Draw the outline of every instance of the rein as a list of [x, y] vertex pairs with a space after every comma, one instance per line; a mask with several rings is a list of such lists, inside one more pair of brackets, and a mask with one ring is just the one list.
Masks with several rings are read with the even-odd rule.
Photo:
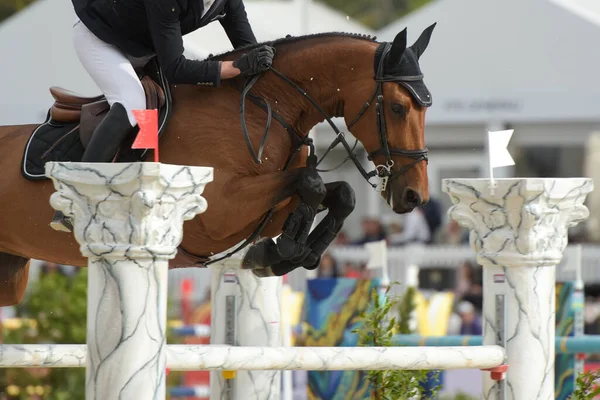
[[[428, 149], [406, 150], [389, 147], [384, 112], [384, 100], [382, 86], [383, 82], [420, 80], [423, 76], [384, 76], [384, 64], [391, 47], [391, 43], [382, 43], [378, 49], [381, 53], [375, 76], [376, 87], [370, 99], [364, 103], [361, 109], [351, 123], [347, 127], [349, 131], [376, 99], [377, 130], [381, 147], [368, 155], [369, 162], [378, 155], [383, 154], [386, 158], [386, 165], [377, 165], [373, 171], [367, 173], [354, 152], [358, 142], [357, 138], [351, 148], [345, 138], [345, 133], [339, 130], [325, 110], [302, 88], [272, 66], [267, 68], [305, 97], [317, 110], [324, 118], [337, 135], [316, 165], [317, 167], [331, 151], [341, 143], [348, 155], [338, 166], [329, 170], [316, 170], [320, 172], [329, 172], [341, 167], [346, 161], [351, 160], [362, 176], [371, 187], [380, 192], [385, 191], [389, 182], [407, 171], [421, 161], [428, 161]], [[276, 119], [290, 135], [294, 144], [294, 149], [288, 157], [282, 170], [286, 171], [299, 151], [304, 146], [309, 146], [310, 151], [309, 156], [315, 156], [315, 149], [312, 139], [307, 136], [302, 136], [295, 129], [273, 110], [268, 100], [249, 93], [262, 74], [258, 74], [247, 80], [243, 88], [235, 87], [241, 92], [240, 107], [240, 117], [243, 136], [251, 156], [256, 164], [261, 164], [264, 148], [272, 119]], [[246, 96], [254, 103], [265, 110], [267, 114], [267, 123], [257, 152], [255, 152], [250, 140], [245, 119]], [[180, 245], [178, 249], [188, 256], [197, 259], [206, 266], [230, 257], [256, 240], [273, 214], [275, 206], [267, 212], [251, 235], [239, 246], [232, 251], [221, 257], [210, 261], [189, 252]], [[391, 159], [392, 155], [408, 157], [414, 159], [410, 164], [398, 170], [391, 170], [395, 162]], [[381, 181], [377, 184], [370, 181], [374, 177], [378, 177]]]

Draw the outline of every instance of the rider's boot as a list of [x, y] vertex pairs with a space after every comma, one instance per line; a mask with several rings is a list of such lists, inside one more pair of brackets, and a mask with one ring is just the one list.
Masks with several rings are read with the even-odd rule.
[[[123, 140], [128, 136], [132, 129], [128, 116], [127, 111], [121, 103], [114, 103], [108, 113], [95, 130], [89, 143], [82, 157], [81, 162], [99, 162], [104, 163], [111, 162], [118, 150]], [[73, 226], [71, 220], [60, 211], [56, 211], [50, 226], [57, 231], [72, 232]]]

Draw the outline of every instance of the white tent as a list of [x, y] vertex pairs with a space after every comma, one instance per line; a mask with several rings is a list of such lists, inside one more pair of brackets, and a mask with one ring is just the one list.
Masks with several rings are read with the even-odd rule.
[[[486, 123], [493, 120], [509, 120], [513, 122], [538, 121], [600, 121], [600, 52], [596, 51], [594, 44], [600, 39], [600, 6], [596, 4], [596, 23], [590, 10], [585, 19], [550, 0], [441, 0], [432, 3], [382, 29], [378, 35], [380, 39], [391, 40], [395, 34], [406, 26], [412, 39], [433, 22], [438, 22], [430, 44], [421, 61], [427, 84], [432, 92], [434, 104], [428, 114], [427, 120], [432, 124], [451, 123]], [[598, 3], [598, 0], [563, 0], [575, 7], [574, 3]]]
[[[0, 24], [0, 53], [3, 61], [0, 65], [0, 75], [2, 79], [2, 92], [0, 96], [0, 125], [42, 122], [53, 100], [48, 91], [49, 86], [61, 86], [85, 95], [98, 95], [99, 91], [80, 64], [73, 49], [71, 29], [76, 17], [70, 0], [39, 0]], [[258, 40], [262, 41], [284, 36], [289, 33], [294, 35], [306, 32], [343, 31], [373, 33], [367, 29], [338, 12], [317, 3], [309, 3], [305, 9], [299, 1], [293, 2], [267, 1], [245, 1], [248, 14]], [[192, 58], [202, 58], [211, 52], [217, 53], [230, 49], [231, 45], [219, 23], [214, 23], [185, 37], [186, 56]]]
[[600, 25], [600, 2], [596, 0], [549, 0], [554, 3], [559, 5], [579, 16], [597, 25]]
[[3, 89], [0, 95], [0, 125], [21, 123], [42, 122], [52, 101], [47, 87], [55, 85], [63, 86], [82, 93], [93, 95], [98, 93], [92, 81], [87, 77], [74, 52], [71, 37], [71, 27], [75, 20], [75, 15], [70, 1], [62, 0], [43, 0], [35, 3], [10, 18], [0, 25], [0, 54], [3, 61], [0, 65], [0, 73]]
[[[335, 31], [369, 34], [373, 35], [374, 31], [331, 8], [322, 4], [308, 0], [294, 0], [290, 1], [270, 0], [262, 1], [245, 1], [249, 21], [258, 40], [263, 41], [280, 38], [289, 35], [297, 35]], [[217, 54], [233, 48], [219, 23], [214, 23], [188, 35], [187, 40], [202, 49]]]

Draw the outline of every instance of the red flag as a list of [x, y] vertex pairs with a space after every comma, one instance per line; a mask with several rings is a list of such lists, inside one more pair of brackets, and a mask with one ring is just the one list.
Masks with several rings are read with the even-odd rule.
[[156, 109], [147, 110], [134, 110], [132, 111], [138, 123], [139, 128], [139, 132], [132, 146], [133, 149], [154, 149], [154, 161], [158, 163], [158, 110]]

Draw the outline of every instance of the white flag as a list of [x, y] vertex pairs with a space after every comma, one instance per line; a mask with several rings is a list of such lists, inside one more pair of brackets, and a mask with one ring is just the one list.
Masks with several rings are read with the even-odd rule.
[[369, 259], [366, 265], [368, 269], [379, 268], [387, 268], [387, 245], [386, 240], [381, 240], [374, 242], [368, 242], [364, 245], [368, 251], [369, 255]]
[[385, 291], [389, 286], [390, 283], [389, 278], [387, 260], [387, 244], [386, 240], [382, 240], [375, 242], [368, 242], [364, 245], [367, 250], [369, 254], [369, 259], [366, 266], [368, 270], [369, 269], [382, 268], [381, 283], [381, 288], [382, 292], [379, 294], [383, 295]]
[[508, 144], [514, 131], [515, 130], [505, 130], [501, 131], [496, 131], [492, 132], [488, 131], [488, 136], [490, 164], [490, 168], [500, 167], [514, 165], [515, 163], [507, 149]]

